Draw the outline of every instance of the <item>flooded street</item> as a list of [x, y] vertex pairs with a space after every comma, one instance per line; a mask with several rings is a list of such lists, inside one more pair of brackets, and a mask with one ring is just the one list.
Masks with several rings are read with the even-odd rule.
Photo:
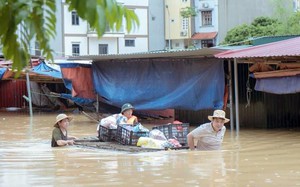
[[[84, 148], [77, 146], [69, 146], [57, 148], [51, 148], [50, 144], [51, 136], [56, 114], [35, 114], [32, 119], [26, 114], [0, 112], [0, 186], [157, 186], [212, 186], [216, 187], [229, 186], [237, 187], [244, 186], [248, 187], [275, 186], [300, 186], [300, 131], [282, 130], [241, 130], [238, 137], [228, 129], [225, 135], [222, 151], [195, 151], [181, 150], [140, 153], [130, 153], [88, 148]], [[81, 138], [89, 136], [96, 136], [96, 123], [81, 115], [73, 115], [74, 119], [68, 129], [69, 134]]]

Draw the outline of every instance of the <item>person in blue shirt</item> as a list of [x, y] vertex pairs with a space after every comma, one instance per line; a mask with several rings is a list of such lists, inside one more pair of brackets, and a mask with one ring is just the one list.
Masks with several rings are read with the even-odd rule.
[[122, 107], [121, 109], [121, 113], [118, 115], [116, 123], [118, 124], [116, 125], [128, 124], [133, 125], [138, 123], [138, 121], [137, 117], [133, 115], [133, 111], [134, 107], [129, 103], [125, 103]]

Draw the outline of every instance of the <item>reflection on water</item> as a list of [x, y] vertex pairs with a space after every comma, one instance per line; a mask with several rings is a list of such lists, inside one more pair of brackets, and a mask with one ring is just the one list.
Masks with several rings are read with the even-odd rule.
[[[246, 186], [250, 187], [263, 186], [300, 186], [300, 161], [299, 157], [300, 151], [300, 132], [284, 130], [241, 130], [238, 137], [228, 130], [225, 136], [222, 151], [207, 151], [203, 152], [197, 151], [191, 152], [186, 150], [139, 153], [129, 153], [71, 146], [59, 148], [51, 148], [50, 141], [53, 125], [56, 114], [36, 114], [31, 118], [24, 114], [0, 113], [0, 186], [7, 186], [93, 186], [198, 186]], [[95, 136], [96, 124], [84, 116], [76, 115], [69, 129], [69, 133], [80, 138], [88, 136]]]

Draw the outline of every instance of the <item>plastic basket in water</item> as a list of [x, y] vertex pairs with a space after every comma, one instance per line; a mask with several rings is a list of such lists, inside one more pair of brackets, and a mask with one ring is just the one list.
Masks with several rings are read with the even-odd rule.
[[117, 133], [117, 129], [110, 129], [105, 127], [101, 125], [98, 127], [100, 127], [99, 130], [99, 140], [101, 141], [108, 142], [115, 141], [116, 133]]
[[169, 124], [157, 126], [153, 127], [153, 129], [157, 129], [163, 132], [167, 139], [176, 138], [182, 146], [183, 145], [187, 145], [187, 135], [189, 132], [189, 123], [183, 123], [181, 124]]
[[118, 143], [125, 145], [135, 145], [136, 147], [139, 138], [142, 137], [147, 137], [149, 136], [149, 132], [134, 132], [128, 129], [126, 129], [126, 127], [118, 125], [117, 130], [116, 139]]

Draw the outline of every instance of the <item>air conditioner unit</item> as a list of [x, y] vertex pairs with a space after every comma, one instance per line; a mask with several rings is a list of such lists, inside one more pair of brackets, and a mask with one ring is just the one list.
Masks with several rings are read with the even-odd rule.
[[181, 31], [180, 34], [180, 36], [186, 36], [187, 35], [187, 31]]
[[209, 4], [207, 3], [202, 3], [202, 7], [205, 8], [209, 8]]

